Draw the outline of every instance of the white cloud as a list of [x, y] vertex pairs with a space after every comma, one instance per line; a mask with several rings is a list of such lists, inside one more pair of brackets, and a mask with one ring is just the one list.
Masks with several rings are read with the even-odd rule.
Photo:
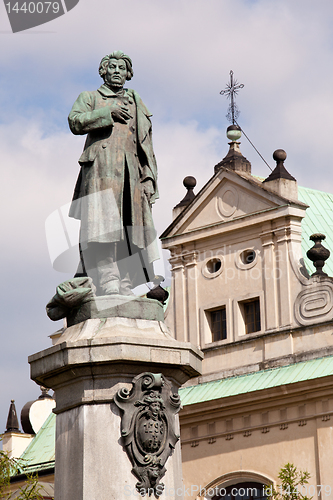
[[68, 132], [55, 131], [53, 135], [44, 136], [43, 131], [45, 124], [34, 121], [22, 121], [4, 125], [0, 125], [0, 140], [1, 162], [3, 167], [2, 178], [4, 188], [1, 198], [2, 213], [7, 215], [2, 220], [2, 230], [6, 237], [3, 242], [3, 252], [7, 249], [7, 259], [17, 259], [21, 252], [22, 245], [24, 245], [26, 259], [39, 260], [41, 252], [45, 252], [44, 221], [51, 211], [70, 200], [79, 167], [77, 163], [80, 147], [79, 141]]
[[196, 122], [192, 121], [185, 124], [180, 124], [176, 122], [157, 123], [154, 128], [154, 146], [159, 168], [159, 184], [160, 198], [154, 207], [154, 215], [156, 219], [158, 229], [160, 233], [171, 223], [172, 208], [182, 200], [186, 193], [183, 183], [184, 176], [193, 175], [197, 180], [197, 185], [194, 191], [198, 192], [201, 188], [214, 173], [214, 166], [222, 157], [218, 150], [226, 142], [223, 138], [222, 133], [213, 127], [206, 130], [200, 130]]

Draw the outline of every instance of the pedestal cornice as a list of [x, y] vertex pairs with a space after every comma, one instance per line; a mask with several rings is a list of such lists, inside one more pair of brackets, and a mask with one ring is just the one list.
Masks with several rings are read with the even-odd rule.
[[140, 320], [124, 318], [109, 318], [104, 320], [92, 319], [64, 330], [63, 334], [56, 340], [56, 345], [30, 356], [31, 378], [38, 383], [56, 391], [56, 414], [81, 405], [111, 402], [118, 389], [131, 382], [134, 376], [145, 371], [160, 372], [171, 381], [176, 389], [190, 378], [197, 376], [201, 373], [201, 362], [203, 355], [199, 349], [186, 342], [178, 342], [170, 334], [164, 323], [158, 321]]

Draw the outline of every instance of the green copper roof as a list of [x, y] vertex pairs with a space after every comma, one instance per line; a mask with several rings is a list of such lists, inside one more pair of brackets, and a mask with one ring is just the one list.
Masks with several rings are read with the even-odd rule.
[[55, 414], [51, 413], [32, 441], [23, 453], [20, 458], [25, 464], [20, 468], [23, 473], [28, 472], [33, 472], [37, 470], [45, 469], [54, 467], [55, 453]]
[[298, 187], [299, 200], [310, 206], [306, 211], [306, 215], [302, 222], [302, 251], [306, 266], [310, 274], [316, 271], [312, 263], [306, 256], [306, 252], [313, 246], [313, 242], [309, 240], [310, 234], [318, 233], [322, 233], [326, 235], [326, 239], [321, 243], [331, 251], [332, 255], [326, 262], [323, 270], [330, 276], [333, 276], [333, 194], [302, 187]]
[[[307, 258], [306, 253], [314, 244], [309, 238], [313, 233], [325, 233], [326, 239], [321, 243], [325, 246], [332, 252], [332, 256], [325, 262], [324, 270], [329, 276], [333, 276], [333, 194], [309, 188], [298, 186], [298, 200], [310, 206], [306, 210], [306, 215], [302, 221], [302, 251], [306, 268], [311, 275], [315, 270], [312, 262]], [[264, 177], [254, 176], [258, 180], [263, 181]]]
[[180, 389], [181, 402], [183, 406], [204, 402], [237, 395], [295, 383], [303, 381], [316, 379], [322, 377], [333, 375], [333, 356], [329, 356], [276, 368], [266, 370], [262, 370], [258, 372], [222, 379]]

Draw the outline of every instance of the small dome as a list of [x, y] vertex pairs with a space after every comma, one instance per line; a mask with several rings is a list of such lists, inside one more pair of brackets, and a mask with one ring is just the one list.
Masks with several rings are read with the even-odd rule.
[[56, 404], [54, 399], [46, 393], [49, 392], [45, 387], [41, 387], [42, 395], [36, 400], [27, 402], [22, 409], [21, 414], [21, 422], [22, 428], [25, 433], [32, 434], [37, 434], [37, 433], [49, 415], [52, 411]]

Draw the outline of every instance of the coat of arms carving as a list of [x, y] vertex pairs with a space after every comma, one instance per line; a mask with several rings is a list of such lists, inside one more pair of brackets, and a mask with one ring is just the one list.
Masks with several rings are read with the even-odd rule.
[[132, 390], [123, 389], [119, 390], [114, 399], [115, 404], [122, 410], [121, 431], [124, 447], [133, 467], [132, 472], [137, 479], [136, 489], [143, 496], [147, 494], [151, 496], [154, 492], [156, 499], [163, 493], [164, 484], [160, 482], [166, 471], [165, 465], [179, 438], [175, 428], [175, 416], [180, 409], [180, 398], [178, 394], [173, 393], [171, 383], [163, 375], [146, 372], [135, 377], [132, 382]]

